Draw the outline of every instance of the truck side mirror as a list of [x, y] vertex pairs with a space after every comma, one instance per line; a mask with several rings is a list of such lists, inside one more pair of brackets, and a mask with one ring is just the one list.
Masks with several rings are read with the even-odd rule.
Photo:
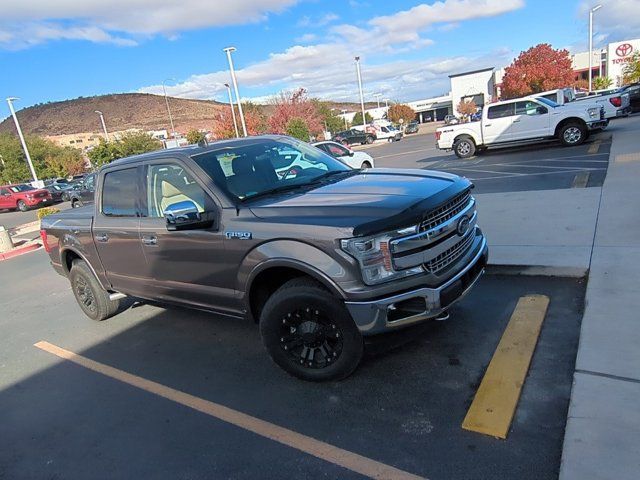
[[536, 109], [536, 112], [539, 114], [544, 114], [548, 113], [548, 111], [546, 107], [542, 106], [538, 106]]
[[214, 224], [212, 214], [205, 213], [201, 213], [194, 202], [190, 200], [185, 200], [170, 205], [165, 209], [164, 214], [166, 222], [167, 230], [171, 231], [208, 228]]

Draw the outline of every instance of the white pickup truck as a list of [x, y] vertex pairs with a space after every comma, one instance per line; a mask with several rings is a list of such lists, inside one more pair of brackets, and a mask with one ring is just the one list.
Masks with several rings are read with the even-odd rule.
[[585, 141], [591, 130], [602, 129], [609, 124], [604, 115], [604, 110], [601, 106], [588, 102], [573, 102], [561, 105], [544, 98], [522, 98], [488, 104], [483, 107], [481, 121], [463, 123], [441, 127], [436, 130], [436, 148], [443, 150], [452, 150], [460, 158], [469, 158], [479, 151], [492, 147], [529, 142], [535, 140], [557, 138], [566, 146], [575, 146]]
[[574, 89], [569, 87], [539, 93], [531, 96], [537, 98], [545, 98], [561, 105], [573, 102], [584, 102], [595, 103], [603, 107], [605, 112], [605, 118], [610, 120], [619, 117], [626, 116], [631, 113], [630, 98], [629, 94], [618, 89], [614, 89], [595, 91], [583, 96], [576, 96]]

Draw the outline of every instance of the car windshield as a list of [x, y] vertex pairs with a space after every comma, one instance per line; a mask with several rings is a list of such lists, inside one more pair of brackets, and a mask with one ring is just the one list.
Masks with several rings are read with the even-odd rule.
[[17, 193], [33, 190], [35, 190], [34, 188], [28, 185], [17, 185], [9, 187], [12, 192]]
[[536, 100], [541, 102], [553, 108], [559, 107], [560, 105], [553, 101], [543, 97], [536, 97]]
[[247, 140], [227, 142], [218, 149], [208, 151], [191, 156], [194, 160], [212, 179], [216, 185], [236, 199], [242, 201], [263, 195], [302, 188], [318, 184], [318, 182], [345, 172], [354, 172], [349, 167], [319, 149], [298, 140], [283, 137], [281, 138], [258, 138]]

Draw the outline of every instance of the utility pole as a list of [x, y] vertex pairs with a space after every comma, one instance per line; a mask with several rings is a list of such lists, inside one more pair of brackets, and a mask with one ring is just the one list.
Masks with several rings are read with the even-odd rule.
[[[593, 51], [593, 14], [603, 6], [600, 4], [590, 9], [589, 14], [589, 60], [588, 83], [588, 89], [590, 93], [592, 90], [592, 73]], [[600, 63], [601, 65], [601, 58]]]
[[229, 101], [230, 106], [232, 115], [234, 128], [235, 130], [236, 138], [239, 138], [239, 132], [233, 103], [231, 90], [229, 85], [230, 84], [226, 83], [224, 85], [228, 91]]
[[20, 99], [16, 97], [10, 97], [6, 99], [18, 133], [20, 140], [24, 150], [25, 154], [34, 182], [38, 182], [38, 178], [29, 153], [26, 142], [23, 135], [21, 128], [19, 124], [13, 104], [14, 101]]
[[240, 97], [237, 81], [233, 64], [231, 53], [237, 49], [232, 46], [222, 49], [226, 52], [230, 70], [232, 81], [234, 88], [237, 104], [243, 132], [244, 137], [247, 137], [248, 135], [242, 107]]
[[366, 118], [364, 103], [364, 98], [363, 94], [361, 74], [360, 65], [360, 57], [356, 56], [355, 58], [357, 75], [359, 88], [360, 99], [362, 115], [363, 127], [366, 132]]
[[381, 93], [377, 93], [373, 95], [376, 98], [377, 102], [377, 107], [379, 110], [380, 106], [380, 98], [382, 95]]
[[103, 114], [101, 111], [96, 110], [95, 113], [97, 113], [100, 117], [101, 122], [103, 130], [105, 136], [105, 140], [108, 142], [109, 141], [109, 137]]
[[173, 136], [174, 140], [177, 140], [177, 138], [175, 130], [169, 103], [168, 98], [166, 91], [165, 83], [170, 80], [175, 80], [172, 78], [168, 79], [166, 79], [162, 82], [162, 86], [166, 104], [167, 109]]

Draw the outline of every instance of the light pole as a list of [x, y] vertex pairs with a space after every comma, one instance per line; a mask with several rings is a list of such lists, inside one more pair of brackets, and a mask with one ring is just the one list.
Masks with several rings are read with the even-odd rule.
[[172, 131], [172, 134], [175, 141], [177, 138], [175, 130], [169, 103], [165, 85], [166, 82], [171, 80], [175, 80], [176, 79], [170, 78], [168, 79], [163, 80], [162, 85], [164, 96], [169, 118]]
[[348, 128], [347, 120], [346, 115], [347, 110], [344, 110], [344, 109], [340, 111], [342, 112], [345, 125], [345, 130], [349, 129]]
[[14, 109], [13, 102], [20, 98], [14, 97], [10, 97], [6, 99], [18, 133], [20, 140], [24, 150], [25, 154], [34, 182], [38, 182], [38, 180], [28, 149]]
[[360, 99], [362, 115], [363, 127], [366, 132], [366, 120], [365, 115], [364, 100], [362, 87], [362, 83], [360, 65], [360, 57], [356, 55], [355, 59], [357, 75], [359, 88]]
[[234, 88], [237, 104], [243, 132], [244, 137], [248, 136], [243, 112], [239, 92], [231, 54], [236, 48], [231, 46], [223, 49], [227, 55], [232, 81]]
[[[590, 9], [589, 14], [589, 61], [588, 84], [588, 89], [590, 93], [592, 90], [592, 66], [593, 56], [592, 58], [593, 52], [593, 14], [603, 6], [600, 4]], [[601, 64], [601, 58], [600, 61]]]
[[100, 117], [101, 122], [103, 130], [105, 136], [105, 140], [108, 142], [109, 141], [109, 137], [105, 122], [103, 114], [101, 111], [96, 110], [95, 113], [97, 113]]
[[229, 85], [230, 84], [226, 83], [224, 85], [228, 91], [229, 101], [230, 106], [232, 115], [234, 128], [235, 130], [236, 138], [239, 138], [239, 134], [237, 122], [233, 103], [231, 90]]
[[377, 102], [377, 107], [379, 110], [380, 106], [380, 98], [382, 95], [381, 93], [377, 93], [373, 95], [376, 98]]

